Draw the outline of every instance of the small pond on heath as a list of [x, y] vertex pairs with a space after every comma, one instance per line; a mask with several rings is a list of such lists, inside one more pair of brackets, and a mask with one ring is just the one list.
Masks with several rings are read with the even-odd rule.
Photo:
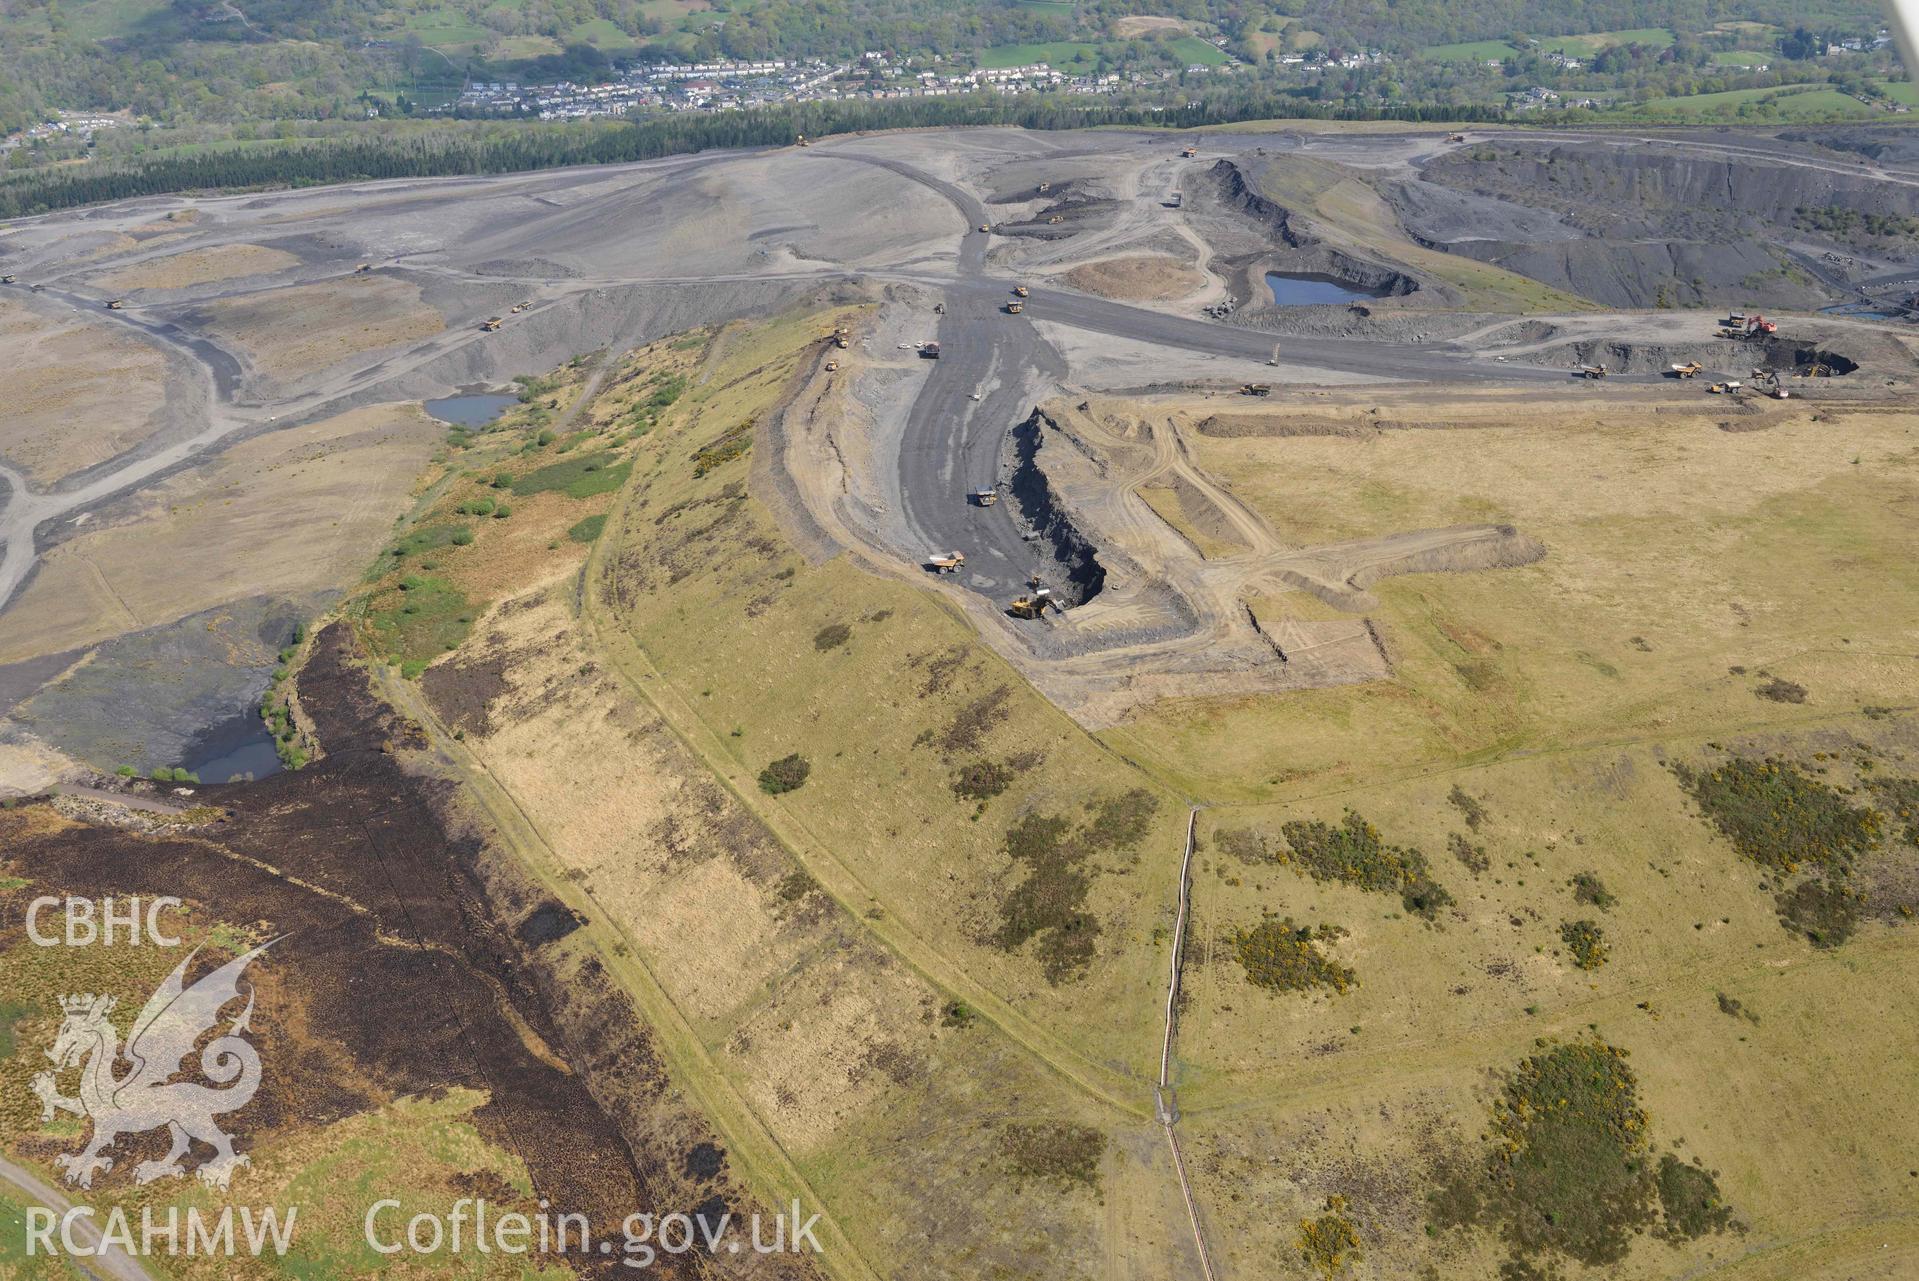
[[1274, 304], [1281, 306], [1325, 304], [1369, 300], [1385, 296], [1383, 291], [1370, 290], [1330, 277], [1321, 275], [1268, 272], [1265, 279], [1272, 292]]

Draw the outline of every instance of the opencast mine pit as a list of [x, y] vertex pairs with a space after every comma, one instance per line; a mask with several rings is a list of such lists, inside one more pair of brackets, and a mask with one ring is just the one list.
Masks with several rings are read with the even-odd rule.
[[[1131, 398], [1047, 399], [1016, 425], [1008, 436], [1003, 490], [1035, 550], [1038, 580], [1062, 607], [1025, 621], [1007, 614], [1008, 592], [981, 591], [959, 575], [936, 588], [967, 612], [986, 639], [1056, 704], [1089, 728], [1110, 726], [1157, 699], [1253, 695], [1384, 679], [1391, 676], [1390, 641], [1369, 615], [1379, 604], [1370, 587], [1393, 575], [1481, 572], [1530, 564], [1547, 554], [1544, 545], [1508, 524], [1470, 524], [1403, 530], [1316, 546], [1292, 545], [1192, 460], [1192, 435], [1216, 430], [1219, 418], [1203, 393], [1142, 400]], [[852, 553], [873, 570], [926, 582], [909, 548], [871, 537], [845, 518], [844, 493], [867, 487], [847, 469], [862, 453], [833, 442], [869, 431], [832, 391], [800, 395], [782, 418], [784, 489], [796, 499], [784, 512]], [[1234, 415], [1246, 434], [1282, 436], [1310, 410], [1280, 402], [1262, 412]]]
[[[1699, 413], [1762, 426], [1781, 412], [1771, 400], [1706, 397], [1706, 386], [1769, 369], [1800, 399], [1898, 400], [1918, 367], [1897, 327], [1839, 315], [1785, 315], [1767, 338], [1719, 339], [1705, 309], [1658, 308], [1641, 242], [1675, 236], [1710, 259], [1707, 294], [1764, 267], [1742, 308], [1852, 301], [1898, 263], [1768, 257], [1801, 206], [1867, 210], [1870, 193], [1813, 144], [1711, 160], [1678, 135], [1641, 157], [1610, 142], [1568, 141], [1549, 154], [1525, 139], [1488, 134], [1456, 148], [1434, 134], [1212, 133], [1193, 158], [1163, 133], [977, 130], [823, 138], [805, 151], [715, 152], [615, 168], [173, 201], [49, 216], [7, 238], [0, 340], [35, 385], [0, 441], [1, 660], [29, 664], [276, 591], [342, 591], [404, 504], [382, 491], [337, 521], [326, 466], [293, 447], [365, 416], [369, 449], [424, 451], [438, 433], [412, 402], [544, 372], [674, 334], [833, 308], [860, 309], [849, 349], [825, 346], [753, 446], [755, 495], [779, 513], [809, 557], [842, 554], [942, 593], [1047, 693], [1087, 724], [1105, 724], [1162, 695], [1221, 695], [1374, 679], [1390, 674], [1391, 637], [1368, 621], [1380, 575], [1491, 570], [1541, 555], [1524, 523], [1477, 511], [1341, 534], [1283, 536], [1195, 457], [1218, 441], [1495, 424], [1508, 407], [1445, 409], [1404, 389], [1563, 388], [1572, 405], [1689, 396], [1711, 408], [1660, 402], [1651, 414]], [[149, 503], [236, 483], [263, 453], [284, 468], [272, 535], [244, 502]], [[235, 573], [194, 589], [184, 570], [142, 581], [123, 549], [93, 569], [95, 549], [172, 544]], [[1362, 303], [1282, 305], [1265, 274], [1322, 280], [1368, 296]], [[1593, 193], [1627, 172], [1647, 181], [1616, 224], [1586, 217]], [[340, 538], [326, 562], [287, 555], [285, 534], [322, 515]], [[1753, 197], [1725, 227], [1688, 211], [1717, 181]], [[1065, 609], [1023, 621], [1006, 612], [1035, 576]], [[116, 402], [80, 359], [106, 360], [142, 392]], [[76, 412], [103, 426], [83, 447], [60, 430]], [[928, 575], [929, 555], [966, 552], [960, 574]], [[1607, 383], [1573, 382], [1577, 364], [1607, 364]], [[1238, 385], [1273, 383], [1271, 401], [1231, 398]], [[1695, 359], [1710, 376], [1682, 384], [1664, 375]], [[1635, 312], [1595, 311], [1616, 284]], [[1373, 414], [1351, 412], [1354, 387], [1374, 388]], [[125, 745], [131, 755], [157, 751], [157, 729]], [[1468, 244], [1477, 230], [1522, 254]], [[981, 486], [999, 489], [991, 508], [966, 501]], [[1902, 186], [1877, 213], [1912, 204]], [[1546, 168], [1577, 180], [1549, 192]]]

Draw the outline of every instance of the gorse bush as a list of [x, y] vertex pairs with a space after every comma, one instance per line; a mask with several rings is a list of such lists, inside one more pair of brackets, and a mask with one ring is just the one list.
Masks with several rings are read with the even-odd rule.
[[1296, 1245], [1305, 1263], [1327, 1277], [1336, 1276], [1348, 1263], [1359, 1260], [1361, 1244], [1356, 1225], [1348, 1215], [1346, 1198], [1332, 1194], [1326, 1199], [1324, 1212], [1316, 1218], [1300, 1221]]
[[1837, 790], [1790, 761], [1771, 757], [1761, 760], [1737, 757], [1711, 769], [1696, 770], [1681, 764], [1672, 768], [1703, 814], [1743, 856], [1770, 870], [1789, 874], [1804, 864], [1827, 869], [1844, 866], [1879, 843], [1882, 821], [1875, 811], [1851, 803]]
[[1429, 920], [1454, 901], [1450, 893], [1432, 879], [1428, 862], [1418, 849], [1385, 844], [1377, 828], [1349, 809], [1338, 827], [1317, 821], [1292, 821], [1281, 827], [1289, 850], [1275, 855], [1280, 862], [1296, 865], [1318, 880], [1336, 881], [1376, 892], [1398, 893], [1406, 910]]
[[1249, 929], [1237, 930], [1226, 939], [1251, 984], [1273, 991], [1310, 991], [1321, 986], [1343, 994], [1358, 983], [1355, 972], [1328, 956], [1323, 946], [1345, 935], [1343, 930], [1323, 923], [1315, 928], [1297, 924], [1290, 917], [1267, 917]]
[[1602, 928], [1590, 919], [1562, 923], [1560, 934], [1562, 941], [1571, 953], [1575, 964], [1582, 970], [1595, 970], [1606, 962], [1608, 952]]
[[778, 795], [796, 790], [804, 784], [810, 774], [810, 763], [800, 754], [791, 754], [771, 762], [761, 772], [757, 780], [761, 790], [770, 795]]

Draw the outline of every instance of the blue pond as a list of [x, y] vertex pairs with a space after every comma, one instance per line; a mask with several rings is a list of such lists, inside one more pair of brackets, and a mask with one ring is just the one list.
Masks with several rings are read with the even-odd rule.
[[209, 784], [263, 778], [280, 771], [282, 767], [273, 739], [258, 713], [249, 712], [234, 717], [203, 732], [187, 749], [184, 766], [204, 783]]
[[516, 396], [485, 394], [464, 394], [424, 402], [425, 410], [434, 418], [452, 424], [470, 427], [485, 425], [519, 402]]
[[1378, 298], [1384, 294], [1353, 286], [1329, 277], [1312, 275], [1292, 275], [1276, 272], [1267, 272], [1266, 281], [1272, 292], [1275, 305], [1283, 306], [1340, 303]]

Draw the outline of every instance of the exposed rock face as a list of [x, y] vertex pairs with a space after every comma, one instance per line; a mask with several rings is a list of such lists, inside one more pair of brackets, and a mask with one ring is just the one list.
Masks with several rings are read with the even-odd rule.
[[1609, 306], [1633, 308], [1747, 303], [1776, 309], [1812, 308], [1858, 295], [1850, 280], [1859, 254], [1869, 266], [1893, 266], [1912, 259], [1919, 244], [1906, 237], [1875, 237], [1860, 245], [1822, 232], [1801, 211], [1848, 211], [1862, 215], [1919, 216], [1919, 190], [1836, 169], [1778, 163], [1756, 154], [1590, 143], [1501, 143], [1459, 149], [1426, 163], [1422, 181], [1387, 184], [1383, 190], [1411, 236], [1426, 246], [1484, 261]]
[[1027, 419], [1012, 430], [1013, 465], [1009, 488], [1025, 519], [1038, 531], [1058, 568], [1056, 590], [1068, 605], [1079, 605], [1097, 595], [1105, 583], [1106, 571], [1097, 558], [1098, 549], [1087, 539], [1063, 507], [1038, 459], [1042, 444], [1042, 428], [1054, 426], [1037, 408]]
[[1217, 202], [1260, 225], [1282, 248], [1272, 255], [1253, 262], [1244, 288], [1246, 305], [1254, 309], [1270, 301], [1263, 297], [1261, 276], [1267, 271], [1322, 277], [1385, 297], [1404, 297], [1421, 291], [1421, 281], [1403, 271], [1338, 249], [1314, 234], [1293, 212], [1260, 193], [1235, 163], [1221, 159], [1210, 172], [1217, 189]]

